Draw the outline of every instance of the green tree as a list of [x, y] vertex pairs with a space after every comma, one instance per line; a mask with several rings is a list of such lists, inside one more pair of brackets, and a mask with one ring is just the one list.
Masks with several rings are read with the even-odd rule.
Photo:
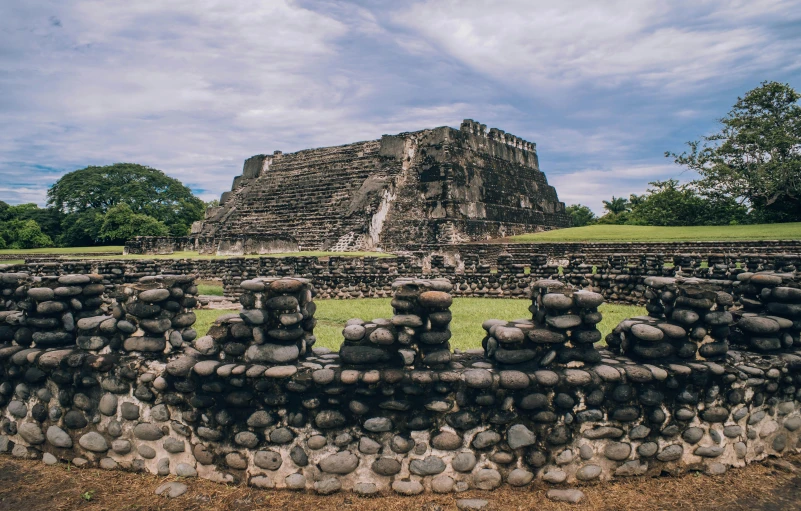
[[113, 208], [121, 204], [127, 205], [133, 213], [151, 217], [165, 224], [174, 235], [186, 235], [192, 222], [202, 219], [205, 208], [203, 201], [193, 195], [190, 189], [177, 180], [166, 175], [162, 171], [141, 165], [129, 163], [119, 163], [103, 167], [93, 166], [71, 172], [59, 179], [48, 191], [48, 204], [65, 213], [93, 211], [104, 215]]
[[719, 121], [721, 125], [719, 131], [698, 141], [688, 142], [689, 150], [681, 154], [666, 152], [677, 164], [685, 166], [699, 173], [702, 178], [696, 183], [709, 196], [728, 196], [750, 205], [756, 218], [761, 221], [786, 221], [801, 220], [801, 106], [799, 102], [801, 95], [787, 84], [766, 81], [737, 100], [731, 111]]
[[571, 217], [573, 227], [579, 227], [589, 225], [595, 223], [596, 217], [590, 208], [584, 205], [578, 204], [567, 206], [566, 211]]
[[47, 234], [43, 233], [40, 227], [35, 220], [13, 219], [0, 224], [0, 235], [4, 240], [5, 246], [12, 249], [28, 249], [35, 248], [52, 247], [54, 244], [52, 240]]
[[731, 198], [711, 197], [701, 196], [692, 184], [682, 185], [675, 179], [665, 181], [656, 181], [649, 183], [648, 193], [638, 196], [639, 200], [632, 210], [627, 223], [637, 225], [678, 226], [693, 225], [724, 225], [732, 223], [744, 223], [747, 218], [747, 209]]
[[59, 245], [77, 247], [92, 246], [102, 242], [100, 238], [100, 230], [103, 224], [104, 219], [104, 215], [94, 210], [87, 210], [87, 211], [68, 213], [64, 218], [61, 231], [58, 239]]
[[164, 223], [148, 215], [135, 213], [128, 204], [122, 203], [110, 208], [105, 215], [99, 233], [99, 238], [103, 241], [110, 243], [122, 243], [136, 236], [165, 236], [169, 234], [169, 229]]
[[603, 200], [604, 209], [610, 213], [615, 215], [629, 211], [629, 200], [623, 197], [618, 197], [612, 196], [611, 201]]

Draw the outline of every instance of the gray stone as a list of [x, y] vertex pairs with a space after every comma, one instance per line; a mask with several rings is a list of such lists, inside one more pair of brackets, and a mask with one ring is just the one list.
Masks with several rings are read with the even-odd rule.
[[367, 482], [358, 482], [353, 487], [353, 491], [357, 494], [364, 497], [368, 496], [372, 496], [377, 494], [379, 490], [376, 484]]
[[583, 481], [590, 481], [596, 479], [602, 474], [602, 469], [599, 465], [590, 464], [584, 466], [577, 470], [576, 475], [576, 479]]
[[96, 432], [88, 432], [80, 437], [78, 442], [80, 446], [87, 450], [94, 452], [106, 452], [109, 448], [108, 444], [103, 436]]
[[348, 451], [342, 451], [322, 459], [319, 464], [320, 468], [323, 472], [342, 475], [351, 473], [356, 469], [359, 463], [359, 457]]
[[314, 435], [307, 440], [307, 445], [310, 449], [314, 450], [318, 450], [323, 448], [327, 444], [327, 440], [324, 436], [320, 435]]
[[230, 452], [225, 457], [225, 462], [228, 467], [232, 469], [239, 470], [243, 470], [247, 468], [248, 462], [242, 454], [238, 452]]
[[585, 494], [581, 491], [577, 489], [550, 489], [546, 494], [547, 498], [559, 502], [564, 502], [574, 504], [580, 503], [581, 501], [585, 499]]
[[260, 475], [251, 478], [250, 483], [252, 486], [263, 489], [272, 489], [275, 485], [272, 479], [269, 475]]
[[507, 442], [510, 448], [515, 449], [532, 445], [536, 442], [536, 435], [524, 425], [520, 424], [516, 424], [507, 429]]
[[718, 457], [723, 454], [725, 448], [718, 446], [700, 446], [695, 449], [693, 453], [697, 456], [709, 458], [713, 458]]
[[364, 436], [359, 439], [359, 451], [364, 454], [375, 454], [379, 452], [381, 448], [381, 444], [375, 441], [368, 437]]
[[164, 422], [170, 419], [169, 411], [164, 404], [160, 404], [151, 408], [150, 415], [152, 419], [158, 422]]
[[134, 427], [133, 432], [135, 437], [142, 440], [151, 441], [159, 440], [163, 437], [163, 433], [160, 427], [150, 423], [139, 423]]
[[423, 492], [424, 489], [421, 483], [417, 481], [409, 481], [397, 480], [392, 483], [392, 488], [395, 492], [399, 494], [408, 496], [417, 495]]
[[118, 464], [115, 460], [111, 458], [105, 457], [100, 460], [99, 465], [101, 469], [108, 470], [115, 470], [119, 468]]
[[664, 462], [675, 461], [681, 458], [684, 451], [682, 446], [677, 444], [673, 444], [666, 447], [657, 455], [657, 460]]
[[430, 444], [436, 449], [445, 450], [455, 450], [461, 447], [463, 442], [461, 437], [453, 433], [446, 431], [444, 431], [433, 437]]
[[137, 448], [139, 455], [146, 459], [153, 459], [156, 457], [157, 453], [154, 448], [148, 445], [144, 444], [140, 444]]
[[277, 444], [285, 444], [291, 442], [294, 438], [293, 432], [287, 428], [277, 428], [270, 433], [270, 442]]
[[484, 369], [469, 369], [463, 373], [463, 375], [466, 385], [473, 388], [489, 388], [492, 384], [492, 373]]
[[609, 459], [615, 461], [623, 461], [627, 459], [631, 453], [632, 449], [631, 444], [620, 442], [610, 442], [605, 446], [604, 455]]
[[185, 451], [185, 442], [171, 437], [167, 437], [163, 443], [163, 447], [167, 452], [175, 454], [176, 453], [180, 453]]
[[567, 474], [563, 470], [553, 467], [548, 467], [542, 474], [542, 479], [547, 482], [554, 484], [559, 484], [563, 482], [567, 479]]
[[382, 432], [391, 431], [393, 427], [393, 423], [389, 418], [381, 417], [375, 417], [369, 419], [365, 421], [363, 427], [367, 430], [373, 432]]
[[507, 476], [507, 483], [513, 486], [519, 487], [524, 486], [530, 483], [534, 479], [534, 474], [527, 470], [518, 468], [511, 471]]
[[305, 489], [307, 483], [306, 478], [303, 474], [297, 473], [295, 474], [290, 474], [285, 478], [285, 482], [287, 489], [294, 490], [301, 490]]
[[21, 402], [16, 400], [12, 400], [7, 406], [8, 412], [15, 417], [24, 418], [27, 414], [28, 410], [25, 404]]
[[120, 454], [126, 454], [130, 453], [132, 448], [131, 444], [128, 440], [118, 439], [112, 442], [111, 448], [115, 453]]
[[187, 463], [178, 463], [175, 469], [175, 474], [180, 477], [197, 477], [197, 472], [195, 468], [191, 465]]
[[431, 483], [431, 489], [436, 493], [448, 493], [452, 492], [454, 488], [455, 482], [450, 476], [443, 474], [436, 476], [432, 478]]
[[409, 469], [412, 474], [423, 476], [435, 475], [443, 472], [446, 467], [445, 463], [439, 458], [434, 456], [429, 456], [424, 459], [415, 459], [410, 462]]
[[471, 499], [460, 499], [456, 500], [456, 504], [457, 508], [461, 511], [478, 511], [482, 510], [487, 509], [489, 505], [489, 501], [482, 499], [473, 498]]
[[163, 495], [169, 498], [176, 498], [182, 495], [187, 492], [188, 488], [185, 484], [178, 482], [166, 482], [159, 486], [155, 491], [155, 495]]
[[376, 460], [372, 465], [373, 472], [383, 476], [391, 476], [401, 472], [401, 463], [394, 459], [387, 457], [383, 457]]
[[477, 459], [474, 453], [467, 451], [458, 454], [452, 459], [451, 464], [454, 470], [465, 473], [473, 470], [477, 463]]
[[502, 479], [501, 475], [497, 470], [486, 468], [477, 471], [474, 475], [473, 480], [474, 485], [477, 489], [484, 490], [492, 490], [499, 487], [501, 485]]
[[32, 445], [37, 445], [45, 442], [45, 437], [38, 425], [33, 423], [24, 423], [20, 425], [19, 424], [17, 432], [26, 442]]
[[704, 434], [704, 429], [697, 427], [691, 427], [686, 429], [682, 435], [682, 438], [687, 442], [691, 444], [695, 444], [703, 438]]
[[253, 448], [257, 446], [259, 442], [259, 438], [253, 433], [249, 431], [241, 431], [234, 436], [234, 442], [238, 445], [248, 448]]
[[70, 448], [73, 446], [73, 442], [69, 434], [57, 426], [49, 426], [46, 432], [46, 437], [49, 443], [56, 447], [63, 448]]
[[58, 459], [53, 455], [50, 453], [45, 452], [42, 457], [42, 461], [47, 465], [54, 465], [58, 463]]
[[484, 449], [492, 446], [496, 444], [501, 441], [501, 436], [497, 432], [490, 430], [477, 433], [472, 442], [472, 446], [477, 449]]
[[98, 409], [103, 415], [110, 416], [114, 416], [117, 412], [118, 400], [116, 395], [109, 393], [105, 393], [101, 398], [98, 405]]
[[252, 362], [265, 362], [275, 364], [280, 364], [297, 360], [300, 353], [296, 344], [289, 345], [263, 344], [261, 345], [251, 345], [245, 353], [245, 360]]
[[282, 464], [282, 457], [278, 452], [272, 451], [257, 451], [253, 457], [254, 464], [258, 467], [268, 470], [278, 470]]

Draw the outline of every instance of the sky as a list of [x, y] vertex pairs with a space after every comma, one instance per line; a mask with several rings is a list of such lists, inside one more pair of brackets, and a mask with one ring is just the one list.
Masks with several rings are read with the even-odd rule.
[[456, 127], [467, 117], [536, 143], [541, 167], [565, 204], [584, 204], [601, 214], [603, 199], [645, 192], [650, 181], [667, 179], [692, 180], [693, 175], [664, 156], [665, 151], [682, 152], [685, 142], [710, 134], [739, 97], [765, 80], [785, 82], [801, 90], [801, 1], [503, 0], [249, 0], [225, 1], [191, 0], [112, 2], [105, 0], [36, 0], [0, 3], [0, 201], [46, 203], [46, 191], [62, 174], [90, 165], [132, 162], [155, 167], [182, 181], [205, 201], [220, 197], [250, 155], [342, 144], [444, 125]]

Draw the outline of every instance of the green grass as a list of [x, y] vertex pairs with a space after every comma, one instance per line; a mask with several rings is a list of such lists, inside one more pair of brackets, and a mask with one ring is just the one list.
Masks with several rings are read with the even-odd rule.
[[597, 225], [553, 230], [544, 232], [519, 235], [508, 239], [513, 242], [549, 242], [572, 241], [620, 241], [625, 242], [648, 241], [692, 241], [779, 240], [801, 239], [801, 222], [793, 223], [725, 226], [697, 226], [673, 227], [618, 225]]
[[200, 280], [195, 282], [198, 288], [198, 295], [224, 296], [224, 289], [222, 283], [217, 281], [207, 280]]
[[203, 254], [193, 251], [178, 251], [171, 254], [155, 255], [122, 254], [113, 256], [81, 257], [78, 258], [107, 259], [129, 259], [133, 260], [138, 259], [224, 259], [235, 257], [255, 258], [262, 257], [329, 257], [333, 256], [342, 257], [371, 257], [388, 258], [395, 257], [395, 255], [381, 252], [337, 252], [315, 251], [291, 252], [267, 254], [251, 254], [240, 256], [226, 256]]
[[43, 254], [66, 255], [80, 253], [101, 253], [116, 252], [122, 255], [123, 250], [123, 246], [93, 246], [91, 247], [69, 247], [47, 248], [25, 249], [6, 249], [0, 250], [0, 254]]
[[[485, 333], [481, 326], [482, 322], [487, 319], [498, 319], [511, 320], [530, 317], [528, 300], [473, 298], [455, 298], [451, 309], [453, 320], [450, 326], [452, 332], [451, 347], [461, 349], [480, 348]], [[342, 300], [317, 300], [317, 305], [315, 334], [318, 340], [317, 346], [338, 349], [342, 341], [342, 330], [347, 319], [358, 318], [368, 321], [377, 318], [393, 316], [389, 298], [374, 299]], [[646, 314], [645, 309], [640, 307], [608, 304], [603, 304], [600, 309], [604, 317], [599, 327], [604, 337], [621, 321], [626, 318]], [[222, 310], [198, 310], [195, 328], [199, 335], [205, 335], [214, 320], [220, 315], [238, 311]]]
[[13, 259], [9, 260], [0, 260], [0, 264], [24, 264], [24, 260], [20, 259]]

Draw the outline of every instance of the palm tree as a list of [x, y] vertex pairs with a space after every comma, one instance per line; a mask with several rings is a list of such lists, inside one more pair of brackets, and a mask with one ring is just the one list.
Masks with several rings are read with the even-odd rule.
[[621, 197], [617, 198], [613, 196], [611, 201], [603, 201], [605, 210], [612, 214], [619, 214], [625, 212], [629, 210], [629, 202], [627, 198]]

